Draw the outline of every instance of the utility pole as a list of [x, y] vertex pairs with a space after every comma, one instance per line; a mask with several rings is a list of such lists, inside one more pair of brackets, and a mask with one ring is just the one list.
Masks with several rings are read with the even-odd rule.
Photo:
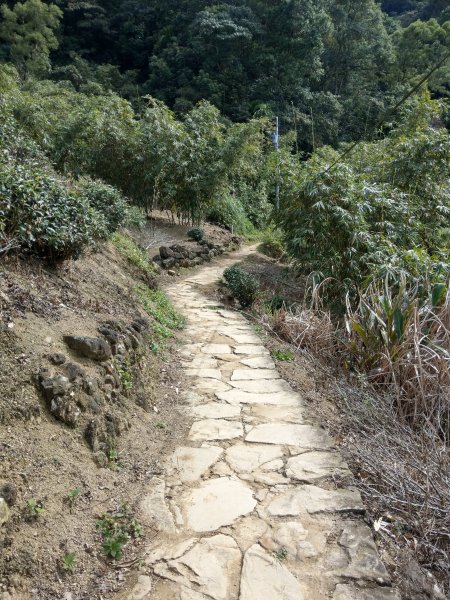
[[277, 154], [277, 166], [276, 193], [276, 208], [278, 213], [280, 206], [280, 169], [278, 153], [279, 151], [279, 118], [278, 115], [275, 119], [275, 130], [273, 138], [274, 143]]

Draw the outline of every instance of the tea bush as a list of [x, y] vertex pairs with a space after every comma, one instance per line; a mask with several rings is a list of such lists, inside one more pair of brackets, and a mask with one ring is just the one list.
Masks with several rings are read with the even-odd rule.
[[12, 164], [0, 167], [0, 231], [4, 240], [8, 243], [13, 242], [18, 247], [25, 248], [52, 262], [78, 257], [85, 246], [95, 246], [96, 240], [107, 237], [107, 222], [103, 215], [90, 206], [88, 199], [78, 190], [69, 189], [55, 176], [45, 173], [40, 166]]
[[233, 297], [237, 299], [243, 308], [247, 308], [253, 305], [257, 298], [259, 293], [259, 285], [255, 277], [239, 267], [235, 265], [226, 269], [224, 272], [224, 278]]

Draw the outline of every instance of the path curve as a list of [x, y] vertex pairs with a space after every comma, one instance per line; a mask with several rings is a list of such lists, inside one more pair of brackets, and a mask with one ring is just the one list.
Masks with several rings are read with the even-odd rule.
[[186, 344], [179, 350], [188, 387], [180, 393], [184, 408], [193, 423], [187, 440], [175, 450], [166, 467], [165, 474], [153, 483], [141, 505], [144, 521], [159, 532], [146, 552], [145, 573], [125, 600], [400, 600], [399, 593], [391, 588], [388, 574], [377, 553], [370, 528], [362, 520], [364, 509], [358, 490], [338, 485], [349, 473], [347, 466], [324, 430], [308, 418], [303, 400], [280, 376], [271, 357], [249, 322], [237, 312], [213, 306], [204, 289], [220, 278], [224, 269], [252, 251], [248, 249], [239, 254], [222, 259], [183, 280], [176, 281], [166, 289], [176, 308], [187, 317]]

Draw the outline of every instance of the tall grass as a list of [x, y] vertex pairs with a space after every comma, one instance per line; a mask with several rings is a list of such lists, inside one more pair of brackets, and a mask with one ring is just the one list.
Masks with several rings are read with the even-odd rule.
[[354, 310], [348, 302], [346, 319], [347, 349], [350, 368], [366, 373], [371, 384], [378, 390], [386, 393], [395, 399], [397, 409], [401, 417], [414, 425], [426, 423], [433, 426], [438, 434], [448, 440], [450, 435], [450, 290], [445, 284], [434, 285], [425, 301], [420, 297], [417, 286], [408, 287], [404, 278], [394, 292], [386, 278], [383, 282], [374, 283], [360, 296], [359, 303]]

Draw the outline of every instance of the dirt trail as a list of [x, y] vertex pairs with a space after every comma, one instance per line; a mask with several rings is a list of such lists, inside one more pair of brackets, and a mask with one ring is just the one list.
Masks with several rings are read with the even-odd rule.
[[193, 421], [188, 437], [168, 460], [164, 474], [153, 483], [141, 505], [144, 521], [159, 531], [146, 550], [145, 567], [133, 591], [120, 597], [129, 600], [400, 600], [398, 592], [390, 587], [389, 576], [377, 553], [370, 529], [363, 520], [364, 508], [358, 492], [345, 484], [350, 471], [323, 428], [308, 417], [304, 401], [280, 376], [270, 355], [251, 325], [238, 313], [212, 304], [205, 290], [217, 281], [226, 267], [254, 251], [246, 248], [241, 254], [220, 260], [183, 280], [178, 280], [166, 289], [178, 309], [187, 317], [186, 344], [179, 349], [187, 384], [180, 394], [188, 418]]

